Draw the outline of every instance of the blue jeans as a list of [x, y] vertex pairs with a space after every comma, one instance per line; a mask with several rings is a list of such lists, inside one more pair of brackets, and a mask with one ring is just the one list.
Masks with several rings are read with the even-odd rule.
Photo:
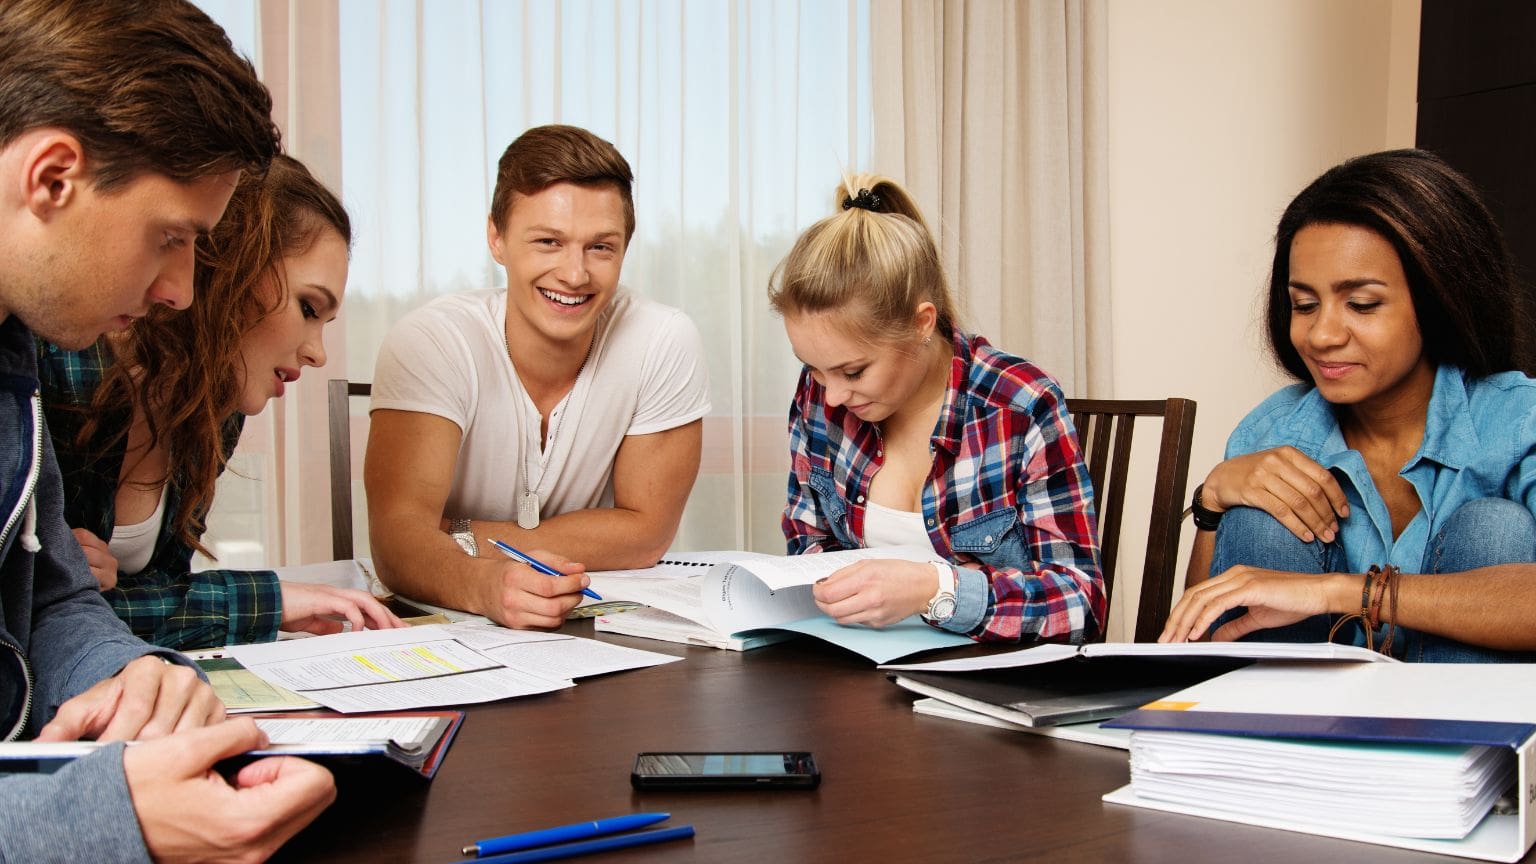
[[[1521, 504], [1503, 499], [1485, 498], [1469, 501], [1456, 510], [1429, 543], [1419, 572], [1426, 574], [1449, 574], [1493, 565], [1536, 562], [1536, 518]], [[1217, 575], [1238, 564], [1281, 571], [1312, 574], [1349, 572], [1345, 551], [1340, 543], [1303, 542], [1271, 515], [1256, 508], [1238, 507], [1225, 512], [1218, 530], [1210, 574]], [[1443, 637], [1399, 627], [1391, 651], [1399, 659], [1422, 662], [1536, 662], [1536, 652], [1510, 652], [1473, 646]], [[1325, 641], [1337, 615], [1318, 615], [1287, 626], [1253, 633], [1244, 638], [1262, 641], [1301, 642]], [[1358, 645], [1365, 645], [1364, 628], [1353, 621], [1342, 628], [1337, 638]], [[1243, 609], [1233, 609], [1221, 617], [1216, 626], [1243, 614]], [[1374, 636], [1378, 646], [1387, 632], [1384, 626]]]

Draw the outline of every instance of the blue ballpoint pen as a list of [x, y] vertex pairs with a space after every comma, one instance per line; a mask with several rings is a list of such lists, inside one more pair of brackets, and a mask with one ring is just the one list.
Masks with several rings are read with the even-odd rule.
[[693, 837], [695, 833], [692, 824], [671, 828], [601, 837], [586, 841], [532, 849], [487, 857], [472, 859], [460, 864], [527, 864], [672, 840]]
[[571, 824], [488, 839], [463, 847], [463, 854], [481, 857], [627, 831], [648, 826], [669, 818], [670, 813], [638, 813]]
[[[493, 538], [487, 538], [490, 543], [509, 557], [527, 565], [539, 573], [554, 577], [559, 577], [565, 575], [546, 564], [518, 550], [503, 542]], [[584, 588], [581, 593], [595, 600], [603, 600], [601, 596], [589, 588]]]

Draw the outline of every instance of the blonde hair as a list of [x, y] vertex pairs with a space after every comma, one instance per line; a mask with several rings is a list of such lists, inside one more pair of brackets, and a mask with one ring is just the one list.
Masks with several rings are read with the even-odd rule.
[[769, 300], [775, 312], [782, 316], [796, 313], [849, 311], [865, 327], [865, 335], [881, 340], [897, 340], [912, 334], [915, 307], [927, 300], [937, 309], [937, 330], [950, 337], [956, 323], [956, 309], [931, 232], [909, 193], [894, 181], [877, 174], [846, 175], [834, 198], [838, 212], [819, 221], [802, 233], [770, 279]]

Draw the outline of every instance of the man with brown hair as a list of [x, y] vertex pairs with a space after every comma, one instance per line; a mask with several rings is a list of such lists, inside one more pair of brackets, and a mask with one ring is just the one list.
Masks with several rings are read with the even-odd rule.
[[[486, 233], [492, 256], [506, 270], [507, 288], [441, 297], [402, 319], [386, 338], [377, 363], [365, 473], [374, 556], [383, 580], [400, 593], [441, 605], [478, 612], [511, 627], [557, 628], [587, 582], [583, 565], [604, 569], [650, 566], [668, 549], [699, 468], [702, 418], [710, 409], [699, 334], [685, 314], [620, 289], [620, 269], [635, 227], [630, 166], [610, 143], [574, 126], [541, 126], [524, 132], [502, 155]], [[564, 577], [542, 575], [505, 557], [487, 541], [493, 538], [525, 550], [550, 550]]]
[[42, 424], [33, 333], [67, 347], [85, 347], [107, 330], [122, 328], [156, 302], [183, 309], [192, 300], [193, 242], [221, 218], [241, 170], [264, 170], [279, 147], [269, 94], [217, 25], [183, 0], [9, 0], [0, 7], [0, 591], [0, 729], [9, 739], [36, 732], [38, 740], [142, 740], [135, 747], [107, 746], [51, 775], [11, 775], [0, 781], [0, 859], [120, 861], [265, 858], [335, 797], [330, 773], [301, 759], [268, 759], [249, 764], [230, 783], [210, 769], [221, 759], [261, 746], [262, 735], [249, 720], [223, 723], [224, 708], [185, 658], [135, 639], [99, 594], [82, 552], [63, 520], [60, 473]]

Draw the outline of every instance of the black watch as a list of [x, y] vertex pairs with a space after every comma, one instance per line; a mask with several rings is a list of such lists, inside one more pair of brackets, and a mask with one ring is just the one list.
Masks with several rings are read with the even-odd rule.
[[1224, 511], [1213, 511], [1206, 508], [1202, 505], [1201, 496], [1203, 489], [1203, 482], [1195, 488], [1191, 504], [1191, 511], [1194, 523], [1198, 529], [1206, 531], [1216, 531]]

